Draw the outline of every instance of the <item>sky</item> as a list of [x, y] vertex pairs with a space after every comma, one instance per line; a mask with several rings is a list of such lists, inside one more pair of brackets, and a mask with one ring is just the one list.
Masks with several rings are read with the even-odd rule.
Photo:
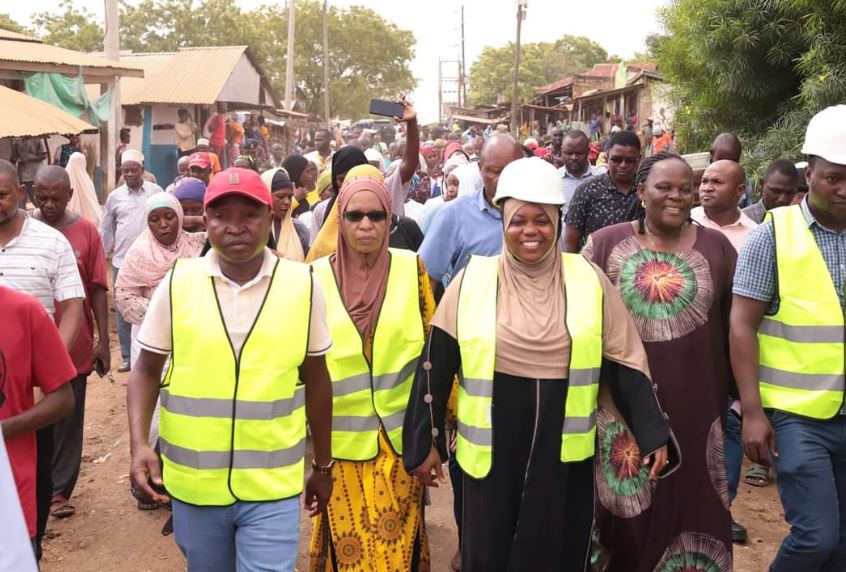
[[[661, 30], [655, 11], [669, 0], [605, 0], [601, 2], [565, 0], [528, 0], [528, 7], [522, 29], [522, 42], [553, 41], [566, 34], [586, 36], [602, 45], [611, 54], [626, 58], [644, 49], [644, 40], [650, 34]], [[438, 120], [438, 60], [458, 60], [460, 56], [460, 9], [462, 2], [454, 0], [427, 0], [423, 2], [403, 0], [330, 0], [331, 5], [344, 7], [355, 4], [369, 7], [400, 28], [413, 32], [416, 40], [415, 55], [411, 68], [418, 85], [409, 99], [414, 103], [421, 121], [426, 123]], [[514, 40], [516, 29], [516, 0], [466, 0], [463, 4], [465, 8], [465, 53], [467, 74], [472, 63], [487, 45], [500, 46]], [[7, 12], [17, 21], [27, 24], [34, 13], [58, 9], [56, 0], [0, 0], [0, 12]], [[102, 20], [104, 12], [104, 0], [75, 0], [74, 5], [86, 8]], [[243, 9], [252, 9], [275, 0], [235, 0]]]

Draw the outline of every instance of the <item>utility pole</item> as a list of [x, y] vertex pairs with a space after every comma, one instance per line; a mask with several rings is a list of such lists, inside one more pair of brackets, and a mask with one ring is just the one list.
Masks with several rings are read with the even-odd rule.
[[439, 57], [438, 66], [438, 123], [442, 125], [443, 119], [443, 91], [442, 68], [442, 61]]
[[[116, 170], [115, 159], [115, 154], [121, 122], [121, 108], [119, 84], [119, 76], [115, 76], [114, 80], [108, 84], [101, 84], [101, 94], [111, 88], [111, 116], [105, 127], [100, 129], [100, 160], [102, 173], [101, 180], [103, 197], [116, 186], [115, 175]], [[105, 7], [105, 22], [106, 26], [104, 44], [106, 58], [113, 61], [119, 61], [120, 57], [119, 26], [119, 14], [117, 0], [106, 0]]]
[[294, 70], [295, 48], [295, 0], [290, 0], [288, 7], [288, 39], [286, 69], [285, 100], [285, 106], [287, 110], [291, 111], [294, 103]]
[[466, 91], [466, 78], [465, 55], [465, 31], [464, 6], [462, 3], [461, 10], [461, 60], [460, 71], [459, 94], [460, 94], [459, 103], [459, 107], [466, 107], [467, 92]]
[[330, 95], [329, 72], [328, 30], [328, 0], [324, 0], [323, 9], [323, 54], [324, 76], [323, 80], [324, 84], [324, 113], [326, 124], [326, 128], [331, 130], [330, 117]]
[[519, 96], [519, 71], [521, 52], [521, 28], [522, 22], [525, 17], [525, 11], [527, 7], [527, 0], [517, 0], [518, 5], [517, 16], [516, 38], [513, 77], [513, 84], [511, 108], [511, 131], [514, 136], [519, 138], [519, 125], [518, 110], [519, 104], [518, 100]]

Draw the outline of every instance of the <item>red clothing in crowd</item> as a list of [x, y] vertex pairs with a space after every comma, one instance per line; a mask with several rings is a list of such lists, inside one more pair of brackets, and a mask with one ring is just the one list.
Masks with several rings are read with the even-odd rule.
[[226, 142], [226, 126], [225, 117], [218, 113], [213, 113], [207, 124], [207, 127], [210, 133], [209, 144], [213, 147], [223, 147]]
[[[76, 221], [64, 227], [56, 227], [67, 239], [73, 250], [86, 296], [83, 302], [84, 310], [84, 319], [75, 343], [71, 349], [70, 354], [78, 374], [90, 374], [93, 370], [92, 354], [94, 335], [94, 322], [91, 307], [92, 295], [96, 288], [108, 289], [106, 265], [102, 242], [97, 226], [80, 216]], [[60, 323], [60, 308], [56, 304], [56, 324]]]
[[[28, 295], [0, 286], [0, 314], [5, 324], [15, 324], [15, 327], [0, 327], [0, 387], [5, 396], [5, 402], [0, 409], [0, 420], [9, 419], [34, 407], [33, 388], [38, 387], [46, 394], [52, 393], [76, 376], [76, 371], [55, 325], [38, 300]], [[5, 439], [11, 466], [28, 529], [29, 537], [35, 537], [36, 521], [36, 441], [35, 432]]]

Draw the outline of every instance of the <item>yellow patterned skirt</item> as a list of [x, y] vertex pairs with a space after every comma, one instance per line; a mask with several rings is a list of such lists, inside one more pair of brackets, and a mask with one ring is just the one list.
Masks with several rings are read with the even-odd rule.
[[[429, 550], [423, 513], [423, 487], [419, 481], [405, 472], [401, 458], [395, 454], [388, 443], [383, 431], [379, 431], [379, 453], [374, 460], [359, 462], [337, 460], [333, 470], [334, 485], [326, 516], [321, 515], [314, 519], [310, 550], [309, 572], [333, 572], [332, 561], [333, 554], [339, 571], [407, 572], [411, 571], [426, 572], [430, 571]], [[412, 568], [416, 543], [418, 547], [417, 566]]]

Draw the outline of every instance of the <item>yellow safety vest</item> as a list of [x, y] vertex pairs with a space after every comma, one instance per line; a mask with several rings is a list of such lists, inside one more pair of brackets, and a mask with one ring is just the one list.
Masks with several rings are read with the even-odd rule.
[[163, 479], [168, 492], [179, 501], [202, 506], [226, 506], [238, 501], [263, 501], [278, 500], [298, 495], [303, 487], [306, 426], [303, 387], [300, 383], [298, 369], [306, 357], [311, 308], [312, 280], [309, 266], [283, 260], [277, 261], [264, 302], [239, 355], [234, 354], [218, 303], [213, 280], [208, 274], [205, 258], [179, 260], [173, 268], [170, 283], [173, 351], [168, 372], [160, 394], [160, 444], [164, 467]]
[[[487, 476], [492, 465], [493, 432], [492, 419], [492, 402], [495, 361], [499, 257], [473, 256], [464, 273], [458, 304], [457, 329], [461, 358], [457, 404], [458, 428], [456, 457], [464, 472], [478, 480]], [[602, 360], [602, 337], [603, 293], [596, 271], [586, 259], [577, 254], [562, 254], [565, 291], [567, 301], [565, 322], [571, 339], [571, 355], [560, 458], [562, 462], [573, 462], [588, 459], [594, 455], [596, 430], [595, 423], [599, 376]]]
[[416, 254], [409, 251], [390, 249], [389, 273], [386, 290], [373, 339], [371, 364], [365, 358], [362, 338], [343, 303], [329, 256], [313, 263], [315, 275], [325, 294], [327, 306], [327, 314], [333, 345], [326, 358], [333, 389], [333, 420], [332, 443], [333, 457], [341, 460], [362, 461], [375, 458], [378, 453], [378, 435], [380, 424], [384, 427], [391, 445], [397, 454], [402, 455], [402, 427], [418, 359], [424, 346], [424, 332], [419, 300], [418, 259]]
[[773, 209], [769, 214], [774, 226], [779, 308], [774, 316], [765, 316], [758, 330], [759, 350], [759, 386], [762, 406], [816, 419], [829, 419], [838, 413], [842, 405], [846, 386], [844, 372], [844, 315], [831, 275], [800, 206]]

